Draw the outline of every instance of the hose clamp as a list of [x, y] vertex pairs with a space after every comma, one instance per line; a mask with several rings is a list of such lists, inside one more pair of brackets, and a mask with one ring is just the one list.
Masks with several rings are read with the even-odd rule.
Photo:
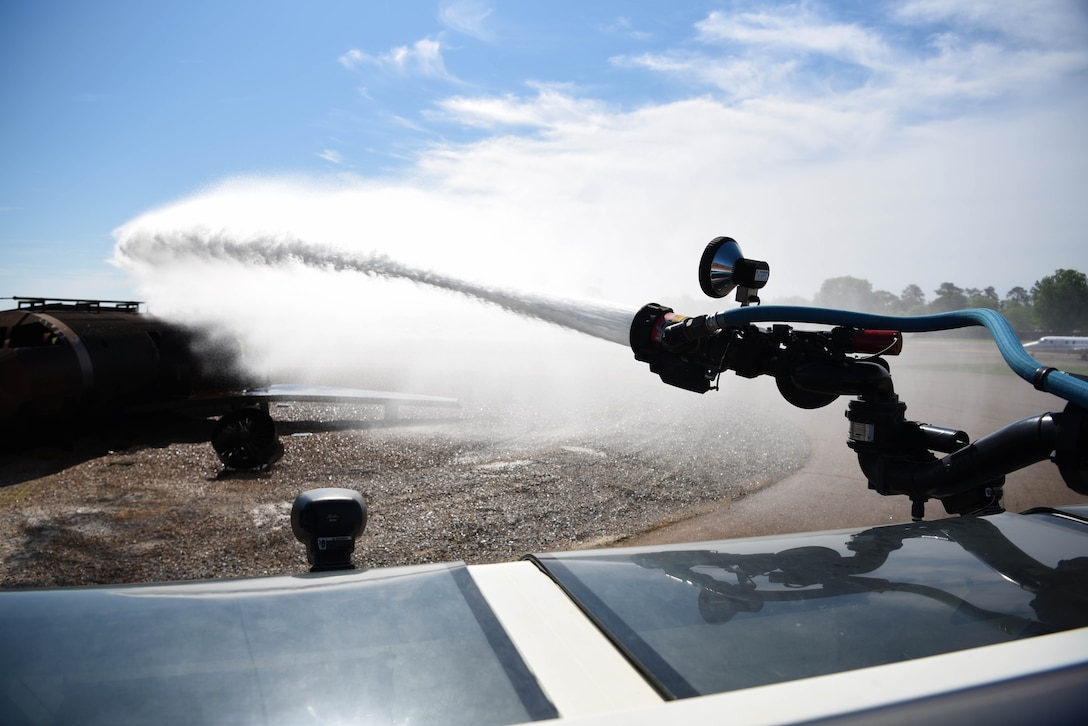
[[1033, 385], [1037, 390], [1044, 391], [1045, 382], [1050, 373], [1051, 373], [1058, 369], [1052, 367], [1040, 367], [1035, 370], [1033, 377]]

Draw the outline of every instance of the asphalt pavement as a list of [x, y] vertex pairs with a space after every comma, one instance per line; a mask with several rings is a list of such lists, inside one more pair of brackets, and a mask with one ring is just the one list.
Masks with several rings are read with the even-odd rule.
[[[803, 430], [812, 453], [802, 470], [782, 480], [704, 514], [627, 539], [623, 544], [638, 545], [743, 537], [870, 526], [910, 520], [910, 502], [903, 496], [883, 497], [869, 490], [852, 451], [846, 447], [845, 398], [819, 410], [801, 410], [782, 404], [776, 411]], [[897, 395], [907, 404], [906, 419], [966, 431], [973, 441], [1015, 421], [1044, 412], [1063, 410], [1065, 402], [1055, 396], [1035, 390], [1032, 385], [1008, 372], [991, 342], [909, 338], [902, 357], [891, 360]], [[1068, 489], [1054, 464], [1045, 460], [1006, 476], [1004, 506], [1009, 511], [1022, 511], [1031, 507], [1088, 503], [1088, 498]], [[939, 501], [928, 502], [926, 519], [948, 517]], [[1077, 365], [1071, 357], [1054, 356], [1042, 362], [1064, 368]]]

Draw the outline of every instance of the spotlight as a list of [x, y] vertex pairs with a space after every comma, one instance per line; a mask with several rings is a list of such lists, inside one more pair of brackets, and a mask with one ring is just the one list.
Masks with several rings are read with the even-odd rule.
[[769, 279], [769, 266], [766, 262], [744, 258], [736, 241], [729, 237], [717, 237], [708, 244], [700, 260], [698, 276], [701, 289], [710, 297], [719, 298], [727, 296], [733, 289], [737, 287], [737, 300], [743, 306], [760, 300], [750, 292], [765, 287]]

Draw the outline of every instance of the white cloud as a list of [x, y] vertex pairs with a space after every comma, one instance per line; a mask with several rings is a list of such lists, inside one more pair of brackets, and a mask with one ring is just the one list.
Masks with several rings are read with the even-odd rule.
[[[738, 101], [764, 97], [813, 98], [863, 89], [878, 75], [893, 72], [899, 60], [881, 37], [874, 32], [855, 25], [826, 20], [811, 10], [790, 6], [785, 8], [751, 13], [730, 13], [715, 11], [696, 25], [697, 39], [703, 44], [701, 49], [688, 48], [612, 59], [615, 64], [644, 68], [667, 74], [678, 81], [697, 87], [711, 87]], [[830, 60], [841, 65], [831, 73], [824, 67], [813, 68]]]
[[623, 35], [637, 41], [645, 41], [652, 40], [654, 36], [653, 33], [636, 29], [633, 21], [628, 17], [624, 16], [620, 16], [612, 23], [602, 27], [601, 30], [606, 33]]
[[407, 75], [418, 75], [443, 79], [450, 81], [458, 81], [446, 68], [442, 52], [443, 48], [440, 40], [424, 38], [409, 46], [399, 46], [379, 55], [372, 55], [357, 49], [352, 49], [341, 55], [338, 60], [343, 66], [351, 70], [355, 70], [365, 67], [372, 67], [384, 71]]
[[527, 99], [510, 94], [502, 97], [477, 97], [457, 96], [438, 101], [439, 114], [430, 114], [434, 118], [442, 118], [467, 126], [490, 129], [518, 126], [540, 128], [554, 128], [570, 123], [583, 123], [605, 113], [604, 105], [596, 101], [575, 98], [567, 93], [562, 85], [530, 83], [529, 86], [537, 91], [536, 97]]
[[805, 3], [756, 12], [734, 13], [715, 11], [695, 26], [704, 50], [681, 50], [614, 59], [617, 64], [644, 67], [698, 87], [712, 87], [736, 101], [774, 97], [848, 108], [866, 108], [899, 115], [941, 115], [954, 112], [966, 102], [1001, 100], [1012, 94], [1022, 94], [1059, 78], [1088, 69], [1088, 34], [1084, 14], [1063, 5], [1050, 7], [1054, 13], [1039, 13], [1035, 4], [916, 1], [894, 8], [900, 27], [870, 27], [829, 18], [817, 5]]
[[[1059, 267], [1082, 266], [1081, 231], [1088, 223], [1088, 213], [1074, 197], [1088, 182], [1083, 153], [1070, 153], [1081, 134], [1082, 103], [1066, 110], [928, 123], [901, 130], [881, 128], [876, 117], [769, 100], [734, 108], [708, 97], [627, 112], [565, 117], [540, 137], [497, 136], [478, 143], [430, 147], [404, 180], [326, 184], [287, 180], [237, 181], [133, 221], [119, 236], [158, 230], [213, 229], [244, 237], [285, 234], [346, 249], [387, 254], [395, 259], [464, 278], [561, 295], [592, 296], [633, 304], [696, 290], [692, 269], [701, 246], [720, 233], [737, 237], [748, 255], [772, 262], [772, 277], [766, 296], [811, 295], [828, 276], [853, 275], [896, 293], [912, 282], [930, 291], [947, 278], [963, 286], [1025, 287]], [[1041, 241], [1011, 266], [994, 250], [1019, 249], [1026, 240]]]
[[829, 21], [807, 9], [791, 6], [774, 12], [770, 11], [736, 14], [714, 11], [704, 20], [696, 24], [699, 38], [706, 43], [735, 42], [752, 47], [760, 47], [793, 54], [816, 53], [871, 68], [886, 67], [891, 61], [890, 53], [883, 39], [874, 32], [853, 24]]
[[1034, 0], [1028, 3], [1017, 0], [992, 0], [982, 3], [971, 0], [910, 0], [893, 6], [892, 13], [897, 20], [910, 24], [950, 23], [964, 29], [995, 31], [1006, 37], [1034, 44], [1040, 44], [1058, 48], [1075, 46], [1083, 43], [1085, 22], [1088, 18], [1084, 4], [1065, 0]]
[[750, 99], [776, 92], [783, 87], [797, 68], [797, 62], [793, 60], [770, 60], [731, 57], [720, 59], [708, 59], [705, 55], [688, 51], [678, 51], [665, 54], [644, 54], [637, 56], [619, 56], [609, 59], [613, 64], [624, 67], [640, 67], [678, 79], [689, 85], [711, 87], [726, 93], [729, 98], [740, 99]]
[[[851, 274], [897, 294], [910, 283], [930, 292], [947, 280], [964, 287], [1027, 287], [1060, 267], [1084, 269], [1083, 230], [1088, 227], [1088, 209], [1081, 198], [1088, 185], [1088, 148], [1082, 140], [1088, 100], [1076, 46], [1002, 42], [992, 31], [976, 36], [968, 26], [942, 26], [914, 48], [891, 41], [906, 30], [878, 31], [823, 19], [814, 11], [797, 19], [741, 15], [731, 21], [711, 15], [699, 30], [702, 48], [625, 60], [702, 83], [689, 99], [622, 110], [558, 84], [531, 84], [529, 95], [456, 96], [439, 101], [435, 118], [495, 132], [477, 143], [429, 145], [400, 179], [327, 181], [284, 179], [239, 179], [134, 219], [117, 232], [119, 241], [174, 235], [224, 235], [238, 239], [287, 236], [358, 253], [386, 255], [403, 263], [486, 284], [565, 296], [591, 296], [634, 306], [697, 291], [693, 268], [704, 244], [720, 234], [735, 236], [747, 255], [771, 262], [771, 280], [763, 298], [813, 294], [825, 278]], [[532, 325], [493, 316], [436, 292], [346, 273], [249, 272], [231, 267], [220, 294], [249, 302], [213, 302], [240, 316], [270, 316], [320, 300], [329, 324], [371, 344], [382, 336], [461, 336], [479, 343], [533, 331]], [[134, 268], [150, 297], [178, 308], [193, 303], [192, 270]], [[800, 82], [821, 79], [813, 57], [854, 66], [870, 72], [844, 88]], [[913, 4], [910, 31], [933, 21]], [[959, 102], [966, 97], [1002, 100], [980, 110]], [[282, 320], [272, 320], [269, 347], [284, 340]], [[236, 296], [252, 273], [253, 295]], [[708, 88], [734, 88], [733, 94], [703, 93]], [[835, 31], [820, 40], [817, 28]]]
[[344, 163], [344, 157], [340, 152], [330, 149], [326, 149], [316, 153], [317, 156], [330, 162], [338, 165]]
[[456, 32], [471, 36], [485, 41], [491, 39], [491, 34], [485, 26], [488, 17], [492, 14], [492, 10], [487, 4], [473, 0], [460, 0], [456, 2], [443, 3], [439, 11], [439, 18], [446, 27]]

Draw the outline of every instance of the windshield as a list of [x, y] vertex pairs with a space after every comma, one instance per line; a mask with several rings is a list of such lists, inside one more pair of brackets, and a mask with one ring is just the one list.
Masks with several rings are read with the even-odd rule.
[[348, 723], [508, 723], [553, 717], [557, 714], [516, 652], [462, 564], [218, 583], [10, 592], [0, 598], [0, 713], [18, 723], [257, 723], [261, 724]]
[[[686, 697], [762, 685], [927, 656], [1088, 625], [1088, 594], [1082, 584], [1088, 574], [1088, 541], [1083, 530], [1041, 523], [1034, 539], [1047, 541], [1047, 550], [1065, 552], [1062, 562], [1044, 564], [1018, 547], [992, 521], [966, 518], [877, 528], [858, 533], [825, 533], [784, 538], [741, 540], [712, 545], [546, 555], [535, 558], [630, 657], [666, 697]], [[1005, 515], [992, 520], [1023, 528], [1025, 516]]]

